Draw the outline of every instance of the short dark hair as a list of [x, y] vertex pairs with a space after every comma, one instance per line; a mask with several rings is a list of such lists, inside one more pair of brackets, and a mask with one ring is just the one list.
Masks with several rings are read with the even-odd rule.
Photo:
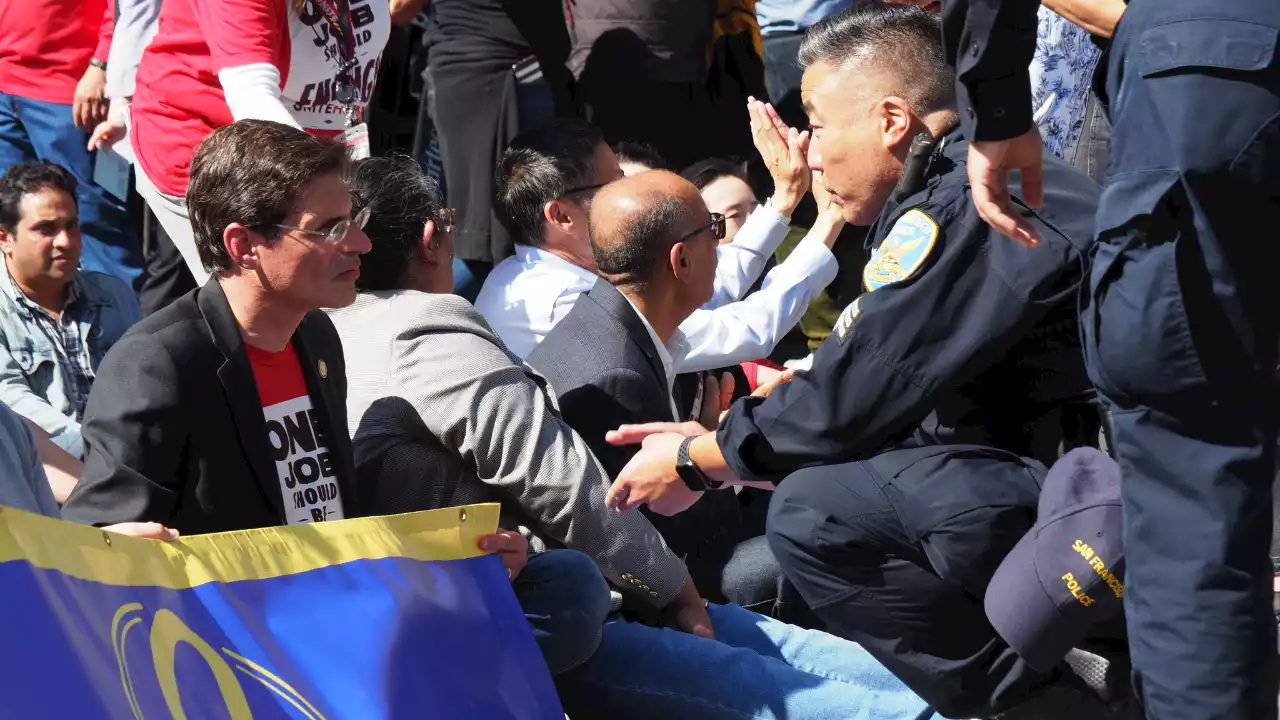
[[715, 181], [725, 177], [737, 178], [750, 186], [746, 164], [726, 158], [707, 158], [691, 165], [681, 172], [682, 177], [688, 180], [700, 191]]
[[640, 197], [645, 210], [631, 215], [629, 219], [614, 226], [609, 237], [599, 237], [595, 227], [591, 232], [591, 245], [599, 274], [610, 277], [611, 284], [643, 287], [650, 281], [682, 233], [692, 231], [697, 220], [687, 203], [676, 196], [654, 192]]
[[281, 231], [271, 226], [283, 223], [292, 211], [302, 188], [316, 177], [330, 173], [344, 173], [348, 165], [346, 148], [341, 144], [314, 136], [291, 126], [263, 120], [241, 120], [219, 128], [201, 142], [194, 153], [186, 199], [195, 243], [202, 265], [212, 273], [225, 272], [233, 267], [223, 240], [225, 228], [233, 222], [261, 231], [268, 238], [278, 238]]
[[60, 165], [45, 161], [24, 161], [9, 167], [0, 178], [0, 227], [11, 233], [15, 231], [20, 219], [20, 204], [23, 196], [49, 189], [59, 190], [68, 194], [76, 203], [77, 181], [71, 173]]
[[955, 108], [954, 73], [947, 63], [941, 36], [941, 22], [935, 15], [917, 6], [871, 2], [854, 6], [820, 21], [805, 33], [798, 55], [799, 64], [803, 69], [821, 61], [838, 67], [853, 61], [869, 61], [894, 71], [902, 87], [895, 90], [921, 114]]
[[634, 141], [622, 141], [615, 143], [612, 147], [620, 162], [639, 164], [651, 169], [668, 169], [666, 161], [655, 148], [646, 143]]
[[388, 157], [368, 158], [355, 163], [348, 184], [357, 211], [368, 206], [371, 213], [363, 232], [371, 239], [372, 249], [361, 257], [361, 272], [356, 284], [360, 291], [392, 290], [402, 288], [415, 251], [421, 241], [426, 221], [438, 221], [442, 206], [439, 184], [423, 172], [416, 161], [404, 154]]
[[516, 242], [535, 246], [541, 244], [545, 223], [543, 211], [546, 204], [565, 195], [569, 190], [591, 184], [594, 177], [594, 160], [597, 147], [604, 142], [600, 130], [587, 121], [579, 119], [559, 119], [517, 135], [503, 154], [496, 172], [496, 193], [494, 206], [498, 220]]

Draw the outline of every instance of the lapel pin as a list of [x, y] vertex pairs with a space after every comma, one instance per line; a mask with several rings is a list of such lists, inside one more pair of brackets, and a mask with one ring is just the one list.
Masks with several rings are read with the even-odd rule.
[[321, 379], [327, 378], [328, 371], [328, 367], [326, 362], [321, 358], [318, 362], [318, 369]]

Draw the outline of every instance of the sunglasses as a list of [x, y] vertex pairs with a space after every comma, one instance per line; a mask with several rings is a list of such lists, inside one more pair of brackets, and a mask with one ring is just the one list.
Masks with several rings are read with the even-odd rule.
[[579, 193], [597, 190], [605, 186], [608, 183], [600, 183], [589, 185], [576, 187], [568, 189], [556, 199], [564, 198]]
[[369, 207], [364, 207], [354, 217], [340, 221], [327, 231], [307, 229], [279, 224], [272, 225], [272, 227], [298, 232], [307, 235], [324, 238], [327, 244], [335, 245], [343, 241], [352, 227], [363, 229], [368, 221], [371, 211]]
[[724, 215], [720, 213], [710, 213], [710, 223], [699, 227], [687, 233], [679, 238], [677, 242], [682, 242], [697, 235], [706, 230], [710, 230], [714, 239], [719, 240], [723, 239], [726, 234], [726, 219]]

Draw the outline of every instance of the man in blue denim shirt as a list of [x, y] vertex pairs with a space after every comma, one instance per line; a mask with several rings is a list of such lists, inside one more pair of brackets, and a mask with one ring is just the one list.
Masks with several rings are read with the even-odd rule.
[[79, 425], [97, 366], [110, 347], [140, 316], [140, 304], [131, 289], [122, 281], [110, 275], [78, 270], [82, 246], [74, 177], [61, 166], [41, 161], [12, 165], [0, 179], [0, 246], [6, 270], [0, 277], [0, 347], [0, 400], [48, 432], [56, 444], [78, 459], [84, 454]]

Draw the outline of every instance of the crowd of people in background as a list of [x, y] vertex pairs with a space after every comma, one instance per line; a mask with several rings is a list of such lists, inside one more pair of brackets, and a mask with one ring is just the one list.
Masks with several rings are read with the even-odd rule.
[[[1275, 717], [1275, 618], [1256, 601], [1271, 598], [1272, 572], [1256, 565], [1274, 469], [1275, 423], [1250, 403], [1275, 397], [1269, 384], [1190, 382], [1188, 376], [1242, 378], [1255, 359], [1274, 383], [1275, 325], [1252, 312], [1266, 294], [1241, 274], [1243, 305], [1180, 301], [1219, 287], [1236, 251], [1178, 249], [1215, 234], [1194, 214], [1218, 211], [1208, 189], [1155, 175], [1195, 169], [1134, 146], [1186, 110], [1161, 93], [1198, 92], [1185, 68], [1256, 74], [1231, 87], [1263, 116], [1275, 105], [1277, 12], [1254, 0], [1209, 22], [1229, 40], [1221, 47], [1197, 33], [1199, 0], [1169, 0], [1186, 19], [1153, 20], [1150, 0], [955, 1], [794, 0], [0, 0], [0, 504], [152, 539], [498, 502], [501, 530], [480, 543], [501, 558], [570, 718], [998, 718]], [[1154, 549], [1177, 503], [1152, 491], [1153, 449], [1219, 479], [1226, 446], [1251, 473], [1251, 515], [1236, 492], [1197, 493], [1205, 551], [1182, 565], [1186, 582], [1231, 585], [1230, 633], [1190, 632], [1187, 613], [1208, 601], [1153, 600], [1178, 564]], [[1232, 181], [1275, 202], [1275, 121], [1233, 132]], [[1227, 343], [1191, 364], [1203, 323], [1218, 322], [1251, 338], [1248, 352]], [[1147, 31], [1131, 79], [1118, 77], [1132, 26]], [[1220, 434], [1177, 423], [1211, 408]], [[415, 112], [398, 118], [384, 109], [397, 93]], [[1174, 446], [1152, 426], [1198, 444]], [[1146, 79], [1184, 80], [1149, 92]]]

